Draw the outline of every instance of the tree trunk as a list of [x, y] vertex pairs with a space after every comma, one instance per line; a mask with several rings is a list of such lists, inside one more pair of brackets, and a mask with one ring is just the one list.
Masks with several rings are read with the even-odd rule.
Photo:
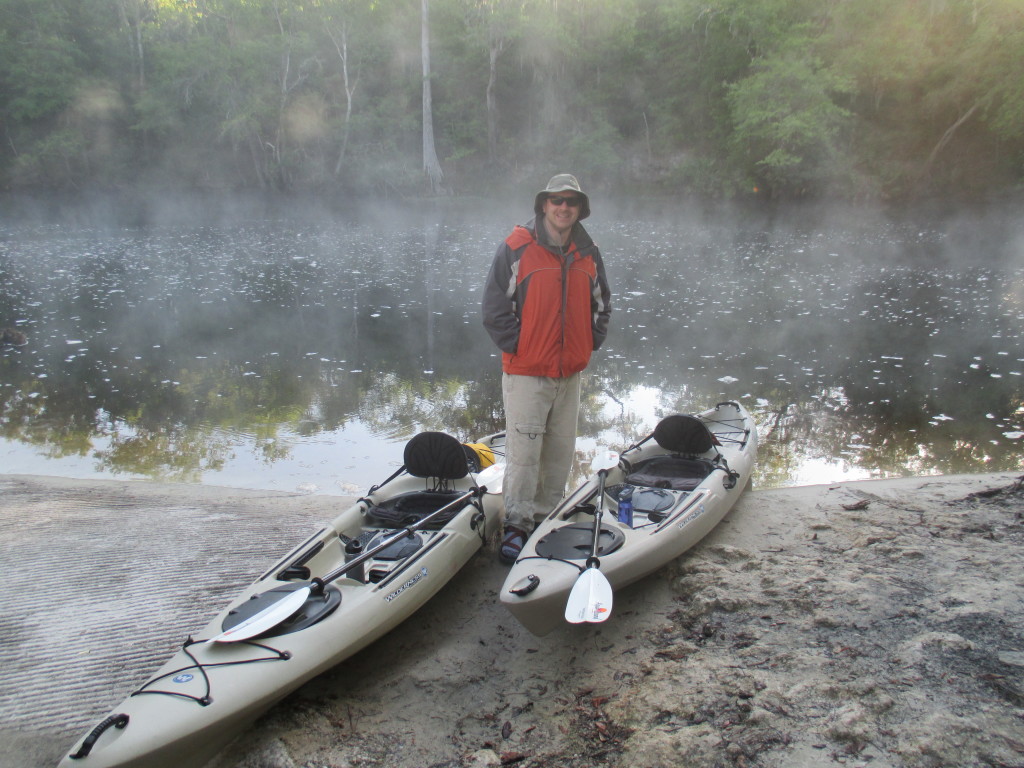
[[930, 171], [938, 155], [947, 144], [951, 141], [956, 130], [966, 122], [981, 106], [981, 101], [974, 104], [947, 129], [931, 152], [925, 164], [922, 175], [927, 175]]
[[335, 177], [340, 174], [346, 154], [350, 135], [350, 124], [353, 107], [353, 100], [358, 78], [354, 82], [350, 81], [348, 62], [348, 32], [347, 23], [342, 25], [340, 32], [340, 40], [331, 29], [327, 30], [341, 61], [342, 75], [346, 98], [345, 121], [341, 145], [334, 170]]
[[123, 0], [119, 5], [122, 25], [126, 28], [129, 39], [130, 58], [134, 69], [134, 86], [139, 94], [145, 89], [145, 54], [143, 40], [143, 11], [138, 0]]
[[267, 185], [266, 178], [264, 171], [264, 159], [263, 140], [256, 132], [250, 131], [248, 135], [248, 145], [251, 157], [257, 178], [259, 187], [265, 189]]
[[422, 112], [423, 158], [423, 167], [429, 181], [432, 192], [436, 194], [441, 191], [443, 175], [435, 148], [432, 120], [431, 82], [430, 61], [428, 12], [429, 0], [421, 0], [421, 40], [423, 83]]
[[489, 76], [486, 91], [486, 100], [488, 139], [488, 157], [491, 164], [495, 163], [497, 159], [498, 131], [499, 120], [495, 90], [497, 81], [497, 64], [498, 58], [503, 48], [503, 39], [491, 38], [489, 49]]

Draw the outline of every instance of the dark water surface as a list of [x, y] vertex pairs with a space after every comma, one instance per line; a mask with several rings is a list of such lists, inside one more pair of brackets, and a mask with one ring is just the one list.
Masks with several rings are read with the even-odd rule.
[[[423, 429], [444, 430], [465, 439], [502, 429], [499, 360], [479, 322], [479, 294], [496, 244], [528, 210], [469, 211], [452, 207], [439, 212], [396, 208], [382, 218], [327, 221], [264, 218], [201, 226], [184, 224], [127, 228], [9, 222], [0, 226], [0, 325], [24, 332], [27, 344], [0, 348], [0, 472], [155, 479], [325, 493], [356, 493], [400, 464], [405, 439]], [[1023, 469], [1024, 462], [1024, 236], [1019, 226], [982, 213], [928, 224], [896, 222], [869, 215], [757, 217], [721, 211], [712, 216], [662, 209], [588, 219], [587, 226], [603, 249], [615, 299], [611, 333], [588, 373], [578, 448], [585, 459], [598, 444], [620, 449], [649, 431], [663, 414], [698, 410], [725, 399], [741, 399], [757, 416], [763, 441], [754, 484], [767, 487], [860, 478]]]

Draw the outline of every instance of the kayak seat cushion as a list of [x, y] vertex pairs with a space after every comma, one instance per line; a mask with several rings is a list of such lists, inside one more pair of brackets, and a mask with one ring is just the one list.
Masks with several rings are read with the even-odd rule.
[[624, 479], [626, 483], [636, 486], [686, 491], [695, 489], [715, 468], [714, 463], [706, 459], [692, 458], [677, 456], [656, 456], [640, 462], [631, 468]]
[[[465, 494], [457, 491], [425, 490], [401, 494], [383, 501], [367, 510], [368, 524], [386, 528], [401, 528], [417, 523], [428, 515], [438, 510]], [[423, 527], [428, 530], [436, 530], [445, 526], [463, 509], [471, 502], [467, 497], [461, 504], [457, 504], [431, 520]]]
[[456, 480], [466, 477], [469, 472], [469, 465], [465, 448], [456, 438], [442, 432], [424, 432], [416, 435], [407, 442], [404, 452], [404, 462], [407, 472], [416, 477], [443, 480]]
[[703, 454], [711, 450], [717, 442], [715, 438], [701, 419], [691, 415], [677, 414], [663, 418], [654, 429], [653, 436], [658, 445], [667, 451], [692, 456]]

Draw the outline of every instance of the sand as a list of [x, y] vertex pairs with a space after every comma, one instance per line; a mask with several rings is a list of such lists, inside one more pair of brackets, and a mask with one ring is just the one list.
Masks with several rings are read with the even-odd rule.
[[612, 618], [606, 624], [563, 629], [541, 639], [530, 636], [496, 601], [505, 570], [484, 552], [431, 604], [403, 628], [304, 688], [269, 714], [221, 759], [217, 768], [536, 766], [864, 766], [1024, 766], [1024, 520], [1024, 490], [1013, 476], [960, 476], [842, 484], [750, 492], [709, 538], [678, 561], [617, 595]]
[[[616, 595], [613, 616], [604, 624], [566, 627], [540, 639], [531, 635], [497, 602], [506, 569], [496, 562], [494, 550], [482, 551], [434, 600], [390, 635], [313, 681], [268, 712], [214, 762], [215, 768], [314, 768], [484, 766], [787, 766], [1024, 766], [1024, 491], [1018, 478], [1004, 474], [869, 481], [748, 492], [710, 536], [683, 557]], [[172, 492], [175, 505], [232, 527], [233, 504], [283, 519], [282, 526], [261, 523], [295, 543], [316, 528], [332, 505], [323, 497], [212, 491], [201, 486], [149, 487], [144, 495], [127, 483], [117, 486], [143, 507]], [[0, 730], [0, 766], [42, 767], [70, 746], [67, 723], [15, 723]], [[129, 660], [120, 677], [145, 674], [149, 658]], [[25, 694], [26, 709], [50, 686], [42, 679], [38, 691]], [[210, 615], [204, 603], [191, 625], [200, 626]], [[208, 599], [222, 604], [223, 579]], [[39, 479], [39, 494], [51, 485]]]

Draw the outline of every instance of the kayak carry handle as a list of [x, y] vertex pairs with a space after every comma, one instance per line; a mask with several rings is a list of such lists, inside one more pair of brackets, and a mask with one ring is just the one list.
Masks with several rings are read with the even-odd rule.
[[121, 729], [127, 726], [130, 719], [128, 714], [121, 713], [111, 715], [97, 725], [83, 741], [81, 746], [76, 753], [69, 755], [69, 759], [81, 759], [87, 756], [90, 752], [102, 733], [112, 726]]

